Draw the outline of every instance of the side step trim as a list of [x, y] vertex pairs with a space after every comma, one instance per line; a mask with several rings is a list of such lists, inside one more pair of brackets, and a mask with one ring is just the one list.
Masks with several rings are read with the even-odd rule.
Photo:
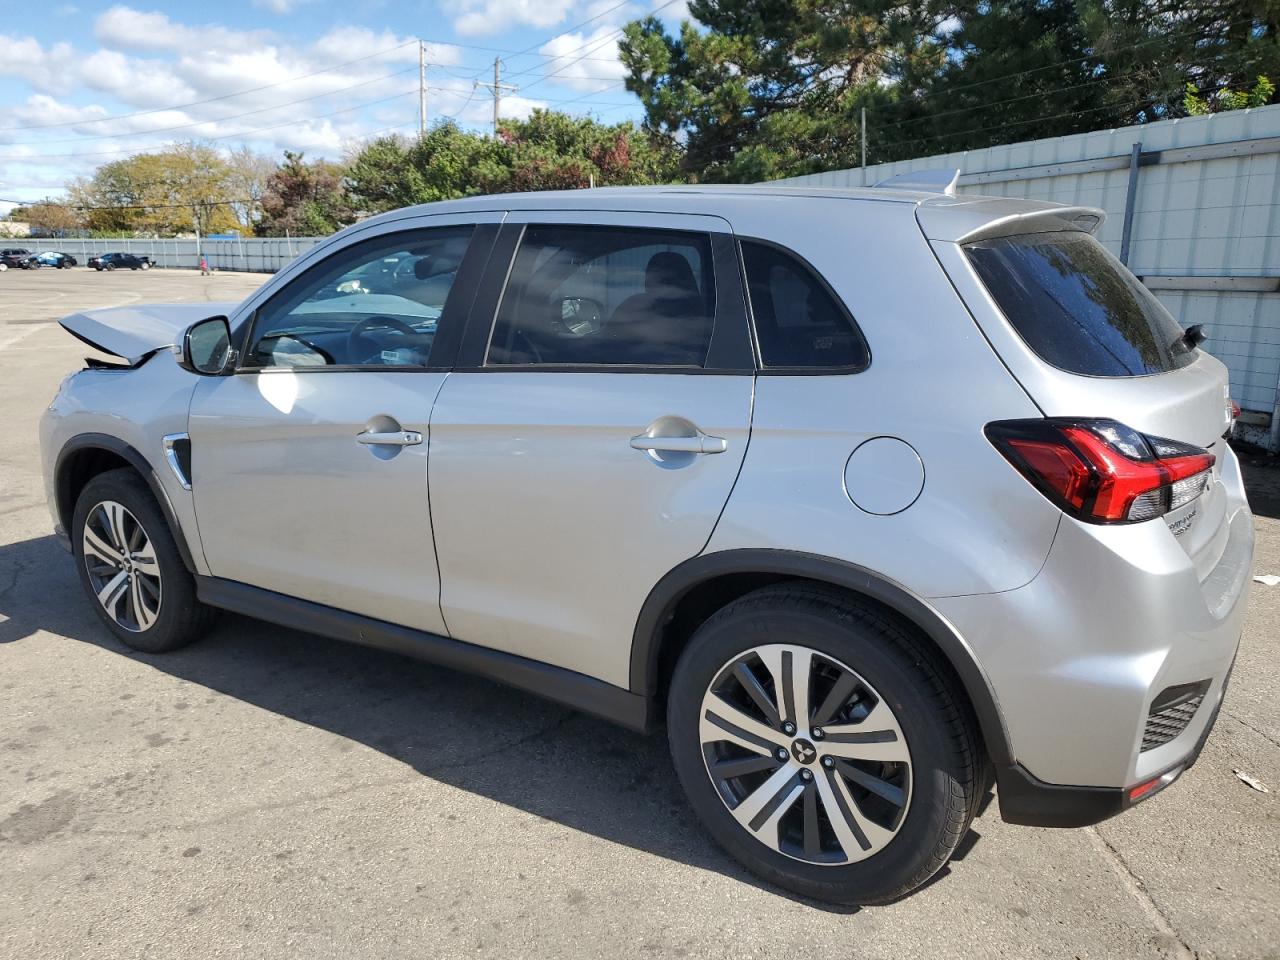
[[647, 732], [650, 726], [648, 698], [579, 673], [515, 655], [325, 606], [222, 578], [196, 576], [197, 595], [201, 603], [300, 630], [401, 654], [480, 676], [520, 689], [640, 732]]

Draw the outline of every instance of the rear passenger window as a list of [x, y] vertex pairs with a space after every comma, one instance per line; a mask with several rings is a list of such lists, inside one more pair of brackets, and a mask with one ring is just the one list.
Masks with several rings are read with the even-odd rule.
[[771, 245], [744, 240], [741, 245], [753, 317], [763, 365], [767, 367], [832, 368], [865, 368], [869, 362], [869, 353], [865, 342], [849, 314], [812, 270], [792, 254]]
[[534, 226], [525, 230], [498, 313], [486, 360], [486, 365], [597, 365], [702, 366], [708, 353], [715, 313], [715, 294], [710, 243], [708, 235], [659, 230], [584, 226]]

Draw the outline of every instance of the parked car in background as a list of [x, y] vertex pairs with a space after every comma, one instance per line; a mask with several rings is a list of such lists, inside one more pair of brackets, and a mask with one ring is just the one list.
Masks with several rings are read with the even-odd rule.
[[801, 895], [846, 903], [885, 903], [921, 886], [950, 859], [995, 782], [1002, 817], [1014, 824], [1081, 828], [1120, 813], [1165, 789], [1195, 762], [1217, 717], [1244, 621], [1255, 535], [1237, 458], [1223, 438], [1232, 418], [1226, 370], [1095, 237], [1103, 210], [1015, 199], [952, 196], [916, 174], [916, 189], [641, 188], [517, 194], [431, 204], [369, 219], [317, 244], [240, 304], [175, 304], [86, 311], [61, 320], [74, 335], [122, 359], [68, 376], [40, 424], [45, 476], [52, 517], [96, 615], [121, 642], [152, 654], [196, 640], [219, 608], [476, 671], [642, 731], [664, 723], [677, 777], [710, 834], [750, 870]]
[[32, 262], [32, 254], [30, 250], [23, 248], [6, 248], [0, 250], [0, 271], [12, 268], [29, 269], [36, 268], [41, 264]]
[[87, 265], [99, 271], [112, 271], [117, 269], [148, 270], [153, 264], [149, 256], [138, 256], [130, 253], [116, 252], [110, 252], [92, 257], [87, 261]]
[[39, 264], [45, 266], [50, 266], [60, 269], [74, 267], [78, 265], [78, 260], [73, 256], [65, 253], [53, 251], [47, 251], [36, 255], [32, 258]]

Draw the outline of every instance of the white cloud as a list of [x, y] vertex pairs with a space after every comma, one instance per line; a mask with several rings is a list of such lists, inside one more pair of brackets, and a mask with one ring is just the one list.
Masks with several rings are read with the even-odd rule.
[[628, 74], [618, 57], [618, 50], [615, 26], [604, 24], [590, 33], [568, 33], [557, 36], [538, 49], [549, 58], [543, 66], [544, 76], [577, 90], [590, 91], [599, 90], [612, 80], [620, 80]]
[[564, 21], [567, 15], [575, 6], [575, 0], [458, 0], [452, 7], [457, 13], [453, 21], [454, 29], [463, 36], [478, 36], [503, 32], [517, 25], [525, 25], [540, 29], [552, 27]]
[[117, 5], [108, 9], [97, 18], [94, 27], [95, 36], [104, 47], [114, 50], [129, 50], [155, 52], [166, 51], [199, 51], [206, 55], [211, 51], [233, 50], [262, 43], [267, 37], [266, 31], [240, 31], [214, 25], [187, 26], [174, 22], [165, 13], [140, 11], [127, 6]]

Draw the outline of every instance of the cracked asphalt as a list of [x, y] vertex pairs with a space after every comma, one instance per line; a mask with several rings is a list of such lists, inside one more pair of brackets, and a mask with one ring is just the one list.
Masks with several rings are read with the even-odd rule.
[[[0, 957], [43, 958], [725, 957], [1239, 957], [1280, 957], [1280, 682], [1277, 665], [1280, 589], [1256, 585], [1226, 707], [1199, 763], [1176, 786], [1119, 818], [1087, 830], [1055, 831], [1006, 826], [989, 806], [947, 871], [918, 894], [888, 907], [843, 912], [791, 897], [751, 879], [705, 838], [678, 794], [661, 735], [646, 739], [483, 680], [237, 617], [225, 617], [207, 641], [172, 655], [144, 657], [122, 647], [98, 624], [52, 534], [40, 480], [35, 423], [65, 373], [77, 368], [86, 348], [49, 322], [79, 307], [157, 300], [237, 300], [263, 277], [156, 271], [145, 274], [40, 271], [0, 274], [0, 890]], [[1246, 458], [1259, 535], [1255, 573], [1280, 573], [1280, 472], [1268, 458]], [[1271, 787], [1264, 795], [1236, 778], [1238, 769]]]

